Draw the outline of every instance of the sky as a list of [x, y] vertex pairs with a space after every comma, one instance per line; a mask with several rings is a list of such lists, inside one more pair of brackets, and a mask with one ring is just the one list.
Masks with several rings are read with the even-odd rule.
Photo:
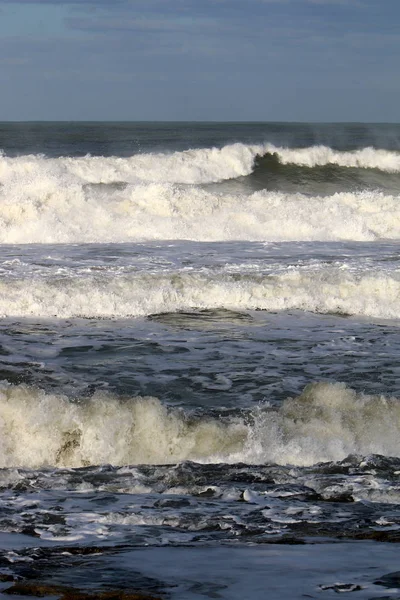
[[341, 121], [400, 122], [400, 0], [18, 0], [0, 1], [0, 120], [69, 120], [276, 121]]

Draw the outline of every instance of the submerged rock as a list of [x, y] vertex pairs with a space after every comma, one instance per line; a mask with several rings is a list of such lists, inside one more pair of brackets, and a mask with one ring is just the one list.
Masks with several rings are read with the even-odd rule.
[[39, 597], [57, 596], [62, 600], [160, 600], [160, 597], [158, 597], [134, 591], [120, 590], [98, 591], [82, 591], [74, 588], [33, 582], [19, 582], [2, 591], [3, 593], [13, 595], [21, 595]]

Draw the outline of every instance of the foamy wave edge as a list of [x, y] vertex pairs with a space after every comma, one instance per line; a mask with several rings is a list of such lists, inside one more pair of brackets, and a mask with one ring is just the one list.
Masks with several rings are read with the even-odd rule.
[[311, 197], [300, 194], [287, 194], [263, 191], [247, 195], [236, 195], [212, 192], [196, 187], [184, 187], [173, 184], [152, 184], [129, 186], [124, 189], [105, 190], [97, 186], [88, 189], [79, 185], [61, 186], [59, 181], [46, 180], [38, 182], [29, 180], [24, 183], [16, 182], [16, 188], [0, 187], [0, 243], [105, 243], [162, 240], [225, 241], [243, 240], [252, 241], [338, 241], [346, 240], [371, 241], [378, 239], [398, 239], [400, 235], [400, 197], [377, 192], [338, 193], [328, 197]]
[[348, 454], [400, 456], [400, 404], [397, 398], [360, 394], [340, 383], [320, 383], [309, 385], [299, 397], [287, 399], [278, 410], [272, 410], [268, 404], [227, 417], [197, 416], [162, 404], [158, 399], [150, 397], [124, 398], [97, 393], [91, 398], [73, 402], [63, 395], [47, 392], [24, 385], [10, 385], [4, 382], [0, 384], [0, 468], [16, 467], [37, 468], [45, 466], [78, 467], [102, 464], [121, 465], [148, 464], [173, 464], [187, 460], [205, 463], [217, 462], [259, 464], [270, 462], [303, 466], [322, 462], [343, 460]]
[[321, 265], [318, 269], [292, 268], [282, 274], [265, 275], [261, 274], [215, 273], [185, 271], [166, 273], [145, 273], [120, 275], [68, 277], [4, 278], [0, 281], [0, 315], [4, 317], [55, 317], [59, 318], [80, 317], [94, 318], [103, 317], [141, 317], [154, 314], [179, 312], [197, 309], [262, 310], [268, 311], [299, 310], [321, 313], [338, 313], [383, 318], [400, 318], [400, 277], [397, 271], [390, 272], [368, 271], [357, 273], [343, 265], [336, 267]]
[[141, 182], [198, 184], [216, 182], [247, 175], [253, 171], [255, 157], [269, 153], [276, 154], [281, 163], [310, 167], [332, 164], [344, 167], [375, 169], [392, 173], [400, 172], [400, 152], [368, 147], [350, 151], [338, 151], [326, 146], [317, 145], [305, 148], [280, 147], [269, 143], [248, 145], [241, 143], [236, 143], [217, 148], [203, 148], [171, 153], [152, 153], [136, 154], [130, 157], [112, 157], [96, 156], [48, 158], [43, 155], [24, 155], [17, 157], [10, 157], [0, 153], [0, 182], [3, 183], [17, 178], [36, 177], [41, 174], [60, 179], [84, 183], [113, 183], [118, 182], [137, 183]]

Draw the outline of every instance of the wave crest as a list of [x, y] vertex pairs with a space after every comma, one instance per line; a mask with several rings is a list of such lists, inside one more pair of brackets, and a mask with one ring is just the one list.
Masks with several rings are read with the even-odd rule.
[[236, 143], [217, 148], [195, 149], [171, 153], [157, 153], [137, 154], [127, 158], [114, 156], [110, 157], [95, 156], [47, 158], [43, 155], [24, 155], [12, 158], [0, 153], [0, 179], [2, 183], [13, 180], [45, 175], [68, 181], [72, 180], [78, 183], [113, 183], [123, 181], [129, 183], [168, 183], [201, 184], [221, 181], [247, 175], [252, 172], [257, 157], [272, 155], [278, 158], [281, 164], [291, 164], [308, 167], [329, 165], [365, 169], [376, 169], [386, 172], [395, 173], [400, 172], [400, 152], [378, 149], [371, 147], [350, 151], [337, 151], [327, 146], [313, 146], [305, 148], [292, 148], [276, 146], [268, 143], [251, 145]]
[[274, 146], [267, 146], [266, 150], [270, 154], [275, 154], [279, 159], [282, 164], [294, 164], [311, 168], [316, 166], [333, 165], [350, 168], [375, 169], [391, 173], [395, 173], [400, 172], [400, 152], [386, 150], [369, 147], [351, 151], [338, 151], [326, 146], [314, 146], [306, 148], [282, 148]]
[[400, 456], [400, 404], [397, 398], [359, 394], [342, 384], [319, 383], [308, 386], [299, 397], [286, 400], [280, 410], [273, 410], [266, 405], [240, 412], [235, 416], [196, 416], [165, 406], [156, 398], [122, 398], [101, 394], [76, 402], [71, 401], [65, 396], [49, 393], [23, 385], [13, 386], [3, 382], [0, 386], [0, 467], [26, 467], [35, 468], [45, 466], [79, 467], [101, 464], [123, 465], [132, 464], [172, 464], [187, 460], [202, 462], [241, 462], [255, 464], [270, 462], [281, 464], [308, 465], [320, 462], [343, 460], [348, 454]]
[[277, 159], [281, 165], [291, 163], [308, 166], [334, 164], [350, 167], [374, 168], [400, 173], [400, 153], [368, 148], [352, 152], [338, 152], [321, 146], [302, 149], [278, 148], [270, 145], [256, 146], [234, 144], [218, 149], [201, 149], [169, 154], [150, 154], [136, 155], [129, 158], [105, 157], [64, 158], [48, 159], [42, 156], [0, 157], [0, 243], [66, 243], [123, 242], [164, 239], [187, 239], [200, 241], [247, 240], [251, 241], [332, 240], [370, 241], [377, 238], [392, 239], [400, 237], [400, 212], [398, 196], [374, 191], [360, 191], [336, 193], [330, 196], [311, 196], [262, 190], [254, 193], [228, 193], [216, 187], [208, 190], [196, 184], [216, 182], [248, 175], [261, 166], [258, 157], [270, 152], [275, 157], [266, 169], [266, 178], [273, 178]]
[[213, 272], [130, 273], [124, 274], [113, 273], [89, 274], [80, 277], [55, 275], [30, 278], [4, 278], [0, 283], [0, 314], [4, 317], [113, 317], [146, 316], [152, 314], [178, 312], [196, 309], [209, 309], [224, 308], [238, 311], [259, 309], [268, 311], [291, 310], [296, 309], [322, 313], [337, 313], [384, 318], [400, 318], [400, 277], [397, 271], [383, 273], [373, 270], [362, 273], [354, 272], [345, 265], [334, 267], [322, 264], [317, 268], [290, 268], [286, 272], [268, 275], [264, 274]]

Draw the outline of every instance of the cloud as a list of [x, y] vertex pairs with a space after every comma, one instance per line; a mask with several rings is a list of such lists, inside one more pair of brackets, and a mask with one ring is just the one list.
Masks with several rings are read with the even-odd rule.
[[99, 118], [227, 118], [334, 118], [339, 114], [347, 118], [358, 114], [347, 110], [347, 93], [351, 103], [369, 94], [379, 108], [387, 101], [392, 116], [398, 114], [397, 96], [383, 91], [399, 87], [397, 58], [400, 48], [400, 35], [397, 30], [400, 0], [386, 0], [387, 11], [375, 0], [8, 0], [0, 0], [0, 27], [0, 77], [2, 81], [2, 104], [9, 108], [3, 114], [26, 118], [60, 117]]
[[65, 21], [70, 28], [86, 31], [93, 31], [106, 32], [108, 31], [146, 32], [150, 33], [169, 32], [175, 33], [180, 32], [190, 32], [195, 35], [204, 31], [212, 32], [220, 34], [225, 30], [231, 30], [230, 24], [217, 22], [214, 18], [193, 18], [185, 16], [178, 16], [167, 17], [163, 15], [157, 15], [138, 17], [127, 15], [123, 16], [98, 16], [93, 18], [67, 17]]
[[3, 57], [5, 58], [0, 58], [0, 65], [7, 66], [24, 66], [30, 64], [31, 60], [30, 58], [26, 57]]
[[48, 5], [63, 6], [74, 5], [107, 6], [111, 7], [118, 4], [122, 4], [126, 3], [126, 0], [114, 0], [111, 3], [110, 0], [11, 0], [0, 0], [0, 4], [10, 5], [10, 6], [19, 4], [21, 5], [25, 4], [34, 5]]
[[78, 6], [87, 5], [93, 6], [106, 7], [112, 10], [117, 7], [123, 5], [127, 7], [134, 8], [140, 6], [144, 8], [163, 6], [168, 10], [181, 9], [189, 6], [193, 9], [208, 5], [209, 7], [221, 5], [232, 6], [243, 6], [244, 11], [247, 4], [251, 2], [254, 4], [279, 4], [283, 5], [316, 4], [324, 5], [333, 4], [341, 5], [350, 7], [361, 6], [370, 0], [247, 0], [246, 4], [241, 0], [202, 0], [201, 3], [195, 0], [90, 0], [0, 0], [0, 4], [7, 4], [11, 5], [22, 4], [30, 4], [34, 5], [45, 4], [63, 6], [74, 5]]

